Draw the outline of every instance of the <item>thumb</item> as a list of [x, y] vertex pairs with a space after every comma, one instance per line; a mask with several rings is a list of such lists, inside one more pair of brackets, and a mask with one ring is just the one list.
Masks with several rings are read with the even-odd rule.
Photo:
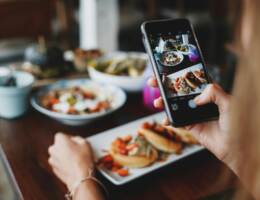
[[223, 111], [227, 110], [228, 106], [228, 102], [229, 96], [219, 85], [215, 84], [209, 84], [200, 95], [195, 98], [194, 100], [197, 105], [202, 105], [210, 103], [215, 103], [218, 107], [220, 112]]

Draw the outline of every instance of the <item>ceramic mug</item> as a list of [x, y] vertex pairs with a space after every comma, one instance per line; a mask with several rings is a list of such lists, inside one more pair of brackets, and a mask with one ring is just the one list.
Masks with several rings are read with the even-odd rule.
[[16, 81], [17, 85], [8, 87], [9, 86], [0, 86], [0, 117], [10, 119], [18, 117], [22, 115], [27, 111], [29, 104], [29, 95], [34, 81], [34, 77], [29, 73], [25, 72], [15, 71], [14, 70], [13, 75]]

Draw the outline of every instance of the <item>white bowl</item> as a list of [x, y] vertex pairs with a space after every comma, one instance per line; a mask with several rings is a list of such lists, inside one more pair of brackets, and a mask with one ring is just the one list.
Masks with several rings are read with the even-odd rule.
[[7, 86], [0, 86], [0, 117], [10, 119], [18, 117], [22, 115], [27, 111], [29, 103], [29, 94], [31, 90], [33, 82], [34, 82], [34, 77], [29, 73], [16, 71], [12, 73], [16, 80], [17, 86], [5, 87]]
[[[89, 75], [91, 79], [98, 82], [107, 84], [108, 83], [112, 83], [110, 84], [116, 85], [128, 92], [138, 92], [142, 90], [145, 84], [147, 77], [148, 66], [146, 66], [146, 68], [144, 72], [141, 76], [137, 77], [113, 75], [101, 72], [97, 70], [92, 67], [88, 67]], [[102, 59], [106, 60], [107, 59], [116, 58], [114, 59], [123, 58], [127, 56], [127, 55], [131, 55], [131, 57], [136, 57], [144, 59], [148, 62], [148, 58], [147, 54], [138, 52], [128, 52], [130, 53], [122, 52], [115, 52], [107, 55], [101, 58]]]
[[[102, 84], [86, 79], [78, 79], [74, 80], [62, 80], [48, 86], [45, 86], [41, 88], [31, 96], [31, 103], [34, 108], [40, 112], [56, 120], [68, 125], [74, 126], [86, 124], [96, 119], [100, 118], [109, 114], [117, 110], [124, 105], [124, 104], [126, 100], [126, 94], [119, 88], [115, 86], [108, 84]], [[109, 93], [110, 93], [113, 98], [112, 103], [112, 108], [107, 111], [89, 114], [79, 115], [74, 115], [64, 114], [56, 112], [51, 111], [45, 108], [40, 104], [39, 99], [41, 96], [51, 90], [76, 86], [81, 86], [85, 84], [91, 84], [97, 86], [102, 87]]]

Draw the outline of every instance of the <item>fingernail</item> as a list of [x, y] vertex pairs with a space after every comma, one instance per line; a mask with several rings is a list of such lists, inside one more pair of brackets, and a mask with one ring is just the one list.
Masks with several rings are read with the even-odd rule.
[[152, 81], [150, 77], [147, 82], [148, 86], [149, 84], [150, 86]]
[[153, 104], [155, 108], [156, 107], [157, 109], [158, 105], [158, 100], [156, 100], [158, 99], [154, 100]]

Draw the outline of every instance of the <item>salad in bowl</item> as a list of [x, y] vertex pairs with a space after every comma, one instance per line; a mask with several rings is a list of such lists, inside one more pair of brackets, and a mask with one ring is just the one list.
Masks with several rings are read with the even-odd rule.
[[90, 80], [84, 79], [79, 79], [75, 80], [66, 80], [60, 81], [51, 85], [42, 87], [38, 91], [34, 93], [31, 99], [32, 106], [37, 110], [42, 113], [66, 124], [73, 125], [81, 125], [98, 118], [108, 114], [120, 108], [124, 104], [126, 100], [126, 96], [124, 92], [119, 88], [115, 86], [107, 84], [106, 85], [100, 84]]

